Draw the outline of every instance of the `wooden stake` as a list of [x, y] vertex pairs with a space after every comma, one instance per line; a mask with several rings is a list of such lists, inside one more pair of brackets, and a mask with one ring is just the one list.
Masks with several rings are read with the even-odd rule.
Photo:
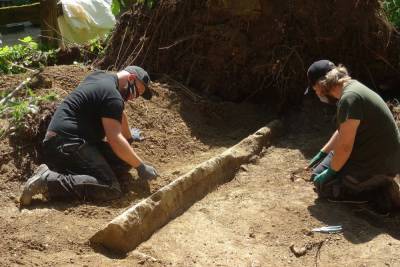
[[60, 38], [59, 29], [57, 21], [58, 14], [57, 9], [57, 0], [40, 0], [40, 7], [41, 29], [41, 43], [51, 48], [55, 48], [59, 47], [59, 42]]

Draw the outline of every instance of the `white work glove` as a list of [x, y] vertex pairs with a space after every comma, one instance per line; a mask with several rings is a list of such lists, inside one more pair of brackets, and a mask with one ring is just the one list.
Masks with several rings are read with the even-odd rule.
[[144, 139], [141, 135], [141, 130], [137, 128], [131, 128], [130, 130], [131, 136], [133, 141], [142, 141]]

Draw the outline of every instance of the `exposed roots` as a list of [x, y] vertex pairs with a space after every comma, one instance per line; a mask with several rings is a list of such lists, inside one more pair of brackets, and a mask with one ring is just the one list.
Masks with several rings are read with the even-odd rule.
[[106, 49], [105, 56], [95, 63], [102, 68], [117, 70], [131, 64], [142, 65], [152, 73], [166, 73], [188, 86], [197, 88], [205, 95], [212, 95], [228, 100], [266, 102], [281, 110], [294, 103], [299, 103], [306, 84], [305, 72], [310, 62], [322, 58], [328, 58], [335, 62], [347, 65], [355, 78], [359, 79], [376, 89], [399, 73], [399, 37], [385, 18], [378, 0], [361, 1], [353, 0], [338, 0], [334, 4], [321, 1], [304, 0], [288, 1], [266, 0], [241, 2], [213, 0], [160, 0], [152, 11], [141, 5], [135, 5], [127, 12], [122, 15]]

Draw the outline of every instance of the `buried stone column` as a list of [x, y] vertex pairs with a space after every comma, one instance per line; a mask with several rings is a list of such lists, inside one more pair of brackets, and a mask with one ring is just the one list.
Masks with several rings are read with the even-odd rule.
[[136, 247], [142, 242], [148, 239], [153, 233], [178, 215], [182, 213], [195, 202], [203, 197], [217, 186], [230, 180], [234, 175], [242, 164], [248, 163], [251, 157], [260, 153], [263, 148], [270, 143], [271, 138], [281, 133], [282, 129], [282, 125], [280, 121], [273, 121], [253, 134], [246, 138], [236, 145], [230, 148], [221, 154], [202, 163], [189, 172], [185, 174], [126, 211], [114, 219], [101, 230], [94, 234], [90, 239], [92, 245], [101, 245], [115, 252], [122, 253], [128, 252]]

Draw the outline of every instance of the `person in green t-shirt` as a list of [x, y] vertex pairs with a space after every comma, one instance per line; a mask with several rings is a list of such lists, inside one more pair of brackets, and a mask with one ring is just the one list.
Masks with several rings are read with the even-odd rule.
[[337, 104], [337, 129], [327, 143], [311, 161], [306, 169], [313, 169], [312, 180], [320, 197], [338, 200], [366, 200], [374, 204], [378, 211], [386, 212], [400, 207], [400, 197], [399, 188], [395, 179], [396, 175], [400, 173], [400, 133], [392, 114], [386, 104], [380, 96], [358, 81], [351, 78], [346, 68], [342, 65], [337, 66], [329, 60], [321, 60], [313, 63], [309, 68], [307, 73], [309, 84], [306, 93], [312, 88], [323, 103]]

